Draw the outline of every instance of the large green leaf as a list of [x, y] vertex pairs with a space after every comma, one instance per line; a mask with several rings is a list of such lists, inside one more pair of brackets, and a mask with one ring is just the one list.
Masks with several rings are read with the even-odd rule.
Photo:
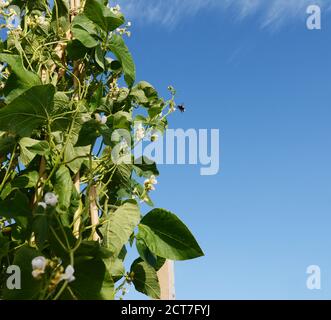
[[113, 13], [105, 4], [103, 0], [87, 0], [84, 9], [84, 14], [92, 21], [102, 29], [106, 32], [109, 32], [114, 30], [123, 24], [125, 20], [123, 15], [119, 13], [117, 14]]
[[19, 191], [15, 192], [17, 193], [12, 193], [10, 197], [3, 201], [0, 200], [0, 216], [9, 219], [15, 219], [16, 223], [25, 228], [28, 226], [28, 219], [32, 217], [31, 211], [29, 205], [29, 200], [26, 195]]
[[135, 159], [133, 167], [138, 176], [150, 177], [152, 175], [158, 176], [159, 174], [156, 163], [145, 157], [140, 157], [142, 158]]
[[90, 20], [83, 14], [79, 14], [81, 15], [76, 16], [73, 21], [72, 24], [72, 31], [74, 38], [81, 42], [86, 48], [92, 48], [97, 46], [98, 44], [98, 36], [95, 24]]
[[0, 136], [0, 155], [4, 155], [8, 153], [12, 152], [13, 148], [15, 147], [16, 141], [15, 137], [11, 136], [6, 136], [2, 135], [4, 136]]
[[95, 300], [101, 298], [101, 292], [104, 285], [104, 281], [105, 277], [106, 269], [102, 259], [98, 258], [78, 258], [75, 262], [75, 275], [76, 280], [69, 284], [76, 297], [83, 300]]
[[69, 27], [70, 23], [69, 12], [68, 0], [55, 0], [54, 3], [53, 11], [52, 16], [52, 20], [51, 24], [54, 30], [56, 31], [61, 28], [62, 33], [67, 31]]
[[135, 228], [138, 224], [140, 219], [140, 211], [136, 201], [131, 200], [126, 202], [115, 211], [110, 214], [107, 222], [104, 228], [104, 234], [103, 245], [105, 246], [117, 257], [123, 247], [128, 241]]
[[73, 34], [74, 38], [78, 40], [87, 48], [92, 48], [97, 46], [98, 45], [98, 41], [87, 31], [79, 26], [75, 26], [73, 29]]
[[122, 65], [125, 80], [129, 87], [132, 87], [135, 81], [136, 74], [135, 65], [132, 56], [123, 39], [120, 35], [114, 34], [113, 35], [110, 40], [108, 45], [110, 50], [113, 52]]
[[139, 232], [136, 239], [142, 239], [153, 253], [161, 257], [173, 260], [187, 260], [203, 256], [203, 253], [194, 237], [189, 230], [179, 218], [171, 212], [161, 209], [155, 209], [146, 214], [139, 225]]
[[65, 224], [69, 224], [68, 215], [68, 208], [70, 207], [71, 201], [71, 197], [73, 189], [73, 185], [69, 169], [66, 166], [62, 165], [57, 171], [55, 177], [55, 181], [54, 190], [55, 192], [58, 196], [58, 204], [61, 215], [62, 220]]
[[41, 255], [41, 253], [35, 249], [31, 248], [26, 245], [17, 251], [14, 258], [13, 265], [17, 265], [21, 271], [21, 290], [5, 290], [4, 298], [7, 300], [28, 300], [37, 299], [41, 292], [43, 282], [32, 277], [32, 268], [31, 261], [36, 257]]
[[6, 98], [6, 102], [9, 103], [18, 96], [24, 92], [28, 89], [34, 86], [42, 84], [38, 75], [33, 72], [26, 70], [23, 64], [21, 57], [17, 55], [6, 54], [4, 53], [0, 53], [0, 61], [6, 63], [11, 67], [12, 73], [9, 78], [6, 84], [4, 91]]
[[5, 107], [0, 110], [0, 130], [12, 132], [24, 137], [26, 136], [30, 136], [34, 129], [45, 123], [49, 119], [54, 105], [53, 101], [55, 90], [54, 86], [50, 85], [43, 85], [41, 86], [36, 86], [31, 88], [18, 97]]
[[133, 283], [137, 291], [141, 292], [154, 299], [160, 299], [160, 287], [157, 274], [154, 268], [147, 263], [140, 259], [136, 259], [133, 263], [131, 267], [131, 273], [133, 277]]
[[38, 171], [26, 171], [28, 172], [23, 172], [22, 174], [18, 176], [12, 181], [11, 186], [13, 188], [32, 188], [36, 186], [39, 179], [39, 175]]
[[20, 155], [19, 157], [21, 162], [26, 166], [37, 156], [35, 155], [46, 155], [49, 151], [49, 145], [47, 141], [41, 141], [26, 137], [24, 137], [19, 141], [20, 151]]
[[70, 143], [68, 143], [68, 144], [65, 151], [64, 157], [64, 161], [70, 170], [75, 174], [79, 171], [83, 163], [88, 157], [90, 150], [90, 146], [76, 147], [75, 147]]

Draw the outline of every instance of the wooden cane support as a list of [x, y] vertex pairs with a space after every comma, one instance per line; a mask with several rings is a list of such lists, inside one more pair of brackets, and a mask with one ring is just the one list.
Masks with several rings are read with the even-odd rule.
[[174, 266], [174, 262], [170, 260], [167, 260], [161, 269], [157, 273], [159, 281], [161, 292], [160, 299], [163, 300], [175, 300], [175, 287]]

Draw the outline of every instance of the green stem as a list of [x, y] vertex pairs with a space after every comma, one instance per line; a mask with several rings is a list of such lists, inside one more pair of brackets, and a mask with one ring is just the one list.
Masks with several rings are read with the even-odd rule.
[[12, 152], [9, 164], [7, 169], [3, 180], [0, 186], [0, 193], [2, 192], [3, 188], [6, 183], [8, 178], [12, 172], [11, 173], [11, 168], [13, 164], [16, 154], [17, 143], [16, 143]]

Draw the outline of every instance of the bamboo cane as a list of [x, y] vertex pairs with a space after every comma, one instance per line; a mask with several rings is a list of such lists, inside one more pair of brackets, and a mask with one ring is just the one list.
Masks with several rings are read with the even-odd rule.
[[[89, 205], [90, 217], [92, 226], [92, 239], [95, 241], [100, 241], [100, 238], [96, 231], [96, 227], [99, 223], [99, 213], [96, 201], [97, 201], [97, 193], [96, 186], [91, 186], [89, 193]], [[84, 71], [84, 64], [78, 61], [74, 61], [74, 86], [76, 89], [79, 85], [79, 80]], [[70, 6], [71, 20], [78, 11], [81, 5], [81, 0], [70, 0]], [[78, 209], [74, 216], [74, 228], [73, 232], [76, 237], [79, 235], [79, 231], [81, 220], [79, 216], [80, 214], [80, 209]], [[78, 192], [80, 192], [80, 177], [78, 172], [75, 178], [75, 185]]]
[[92, 227], [92, 240], [95, 241], [100, 241], [100, 238], [96, 230], [97, 225], [99, 224], [99, 220], [98, 209], [96, 202], [97, 196], [97, 189], [95, 185], [92, 185], [90, 189], [89, 195], [90, 211], [90, 215]]
[[163, 300], [175, 300], [175, 287], [174, 266], [174, 262], [170, 260], [167, 260], [160, 270], [157, 273], [159, 281], [161, 292], [160, 299]]

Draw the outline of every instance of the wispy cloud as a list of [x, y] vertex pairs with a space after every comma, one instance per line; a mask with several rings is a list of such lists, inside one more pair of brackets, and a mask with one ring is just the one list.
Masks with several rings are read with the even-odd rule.
[[130, 18], [145, 22], [161, 24], [167, 26], [173, 26], [186, 16], [193, 16], [203, 10], [218, 10], [222, 12], [230, 11], [235, 12], [237, 18], [242, 19], [251, 15], [257, 15], [260, 22], [260, 26], [273, 28], [278, 27], [290, 21], [302, 20], [306, 15], [306, 9], [309, 5], [314, 4], [320, 5], [322, 9], [326, 10], [331, 8], [330, 0], [117, 0], [117, 1]]

